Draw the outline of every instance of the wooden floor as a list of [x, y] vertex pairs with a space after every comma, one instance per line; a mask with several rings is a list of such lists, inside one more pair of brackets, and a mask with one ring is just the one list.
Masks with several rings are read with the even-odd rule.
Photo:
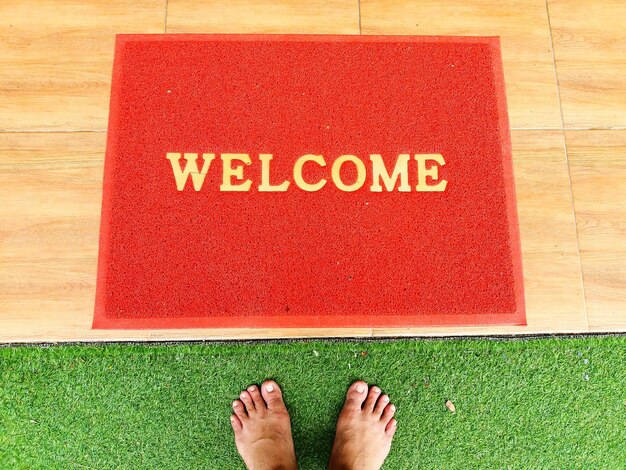
[[[418, 1], [366, 0], [219, 0], [82, 0], [2, 0], [0, 14], [0, 341], [29, 341], [330, 336], [470, 335], [554, 332], [626, 331], [626, 53], [626, 3], [622, 0], [475, 0]], [[528, 327], [429, 328], [403, 329], [93, 331], [90, 327], [94, 302], [101, 194], [114, 33], [165, 33], [207, 33], [211, 32], [469, 35], [501, 35], [513, 146], [527, 303]]]

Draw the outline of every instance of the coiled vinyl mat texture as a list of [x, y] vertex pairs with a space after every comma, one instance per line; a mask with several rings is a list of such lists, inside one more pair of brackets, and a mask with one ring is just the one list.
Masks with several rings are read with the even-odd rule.
[[94, 328], [301, 327], [400, 327], [432, 325], [525, 324], [523, 281], [509, 130], [499, 38], [493, 37], [362, 36], [320, 35], [118, 35], [116, 43], [104, 181]]

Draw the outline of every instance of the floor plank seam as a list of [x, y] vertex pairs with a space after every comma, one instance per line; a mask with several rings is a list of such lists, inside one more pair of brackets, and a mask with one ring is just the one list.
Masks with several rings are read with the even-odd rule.
[[618, 131], [622, 130], [626, 130], [626, 127], [617, 126], [611, 127], [570, 127], [564, 126], [564, 130], [567, 131], [594, 131], [598, 130], [602, 131], [609, 131], [614, 130]]
[[357, 0], [358, 12], [358, 21], [359, 35], [362, 34], [361, 29], [361, 0]]
[[574, 217], [577, 252], [578, 253], [580, 278], [582, 291], [582, 297], [587, 331], [589, 331], [589, 322], [587, 305], [586, 300], [586, 291], [585, 287], [579, 235], [578, 230], [578, 224], [572, 185], [571, 171], [570, 169], [565, 126], [558, 74], [555, 53], [554, 42], [549, 10], [548, 0], [545, 0], [545, 5], [549, 29], [555, 78], [556, 82], [557, 96], [561, 116], [562, 126], [563, 145], [565, 154], [565, 161], [567, 169], [568, 178], [572, 211]]

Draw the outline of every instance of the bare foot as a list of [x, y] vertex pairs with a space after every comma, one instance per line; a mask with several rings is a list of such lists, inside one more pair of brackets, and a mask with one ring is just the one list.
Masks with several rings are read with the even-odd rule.
[[291, 432], [290, 420], [289, 415], [282, 398], [281, 390], [274, 381], [265, 381], [260, 388], [253, 384], [248, 389], [241, 392], [240, 399], [233, 401], [234, 414], [230, 417], [235, 436], [236, 447], [249, 470], [287, 470], [296, 469], [297, 465]]
[[381, 395], [381, 390], [375, 385], [368, 389], [368, 385], [362, 381], [357, 381], [351, 385], [348, 390], [346, 400], [338, 420], [335, 439], [329, 465], [330, 470], [347, 469], [380, 469], [390, 450], [391, 442], [396, 430], [397, 423], [393, 416], [395, 412], [395, 406], [390, 403], [387, 395]]

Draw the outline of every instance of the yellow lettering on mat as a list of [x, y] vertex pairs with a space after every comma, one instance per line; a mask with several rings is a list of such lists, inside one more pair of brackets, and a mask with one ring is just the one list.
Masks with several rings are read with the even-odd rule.
[[[371, 192], [395, 191], [408, 193], [412, 190], [409, 184], [409, 172], [410, 154], [399, 154], [390, 174], [380, 154], [370, 154], [372, 184], [368, 187]], [[171, 163], [177, 190], [182, 192], [190, 176], [196, 193], [201, 190], [207, 173], [215, 157], [214, 153], [202, 153], [203, 163], [200, 171], [197, 162], [199, 153], [179, 153], [167, 152], [166, 157]], [[330, 171], [331, 180], [336, 188], [345, 192], [353, 192], [362, 188], [367, 178], [367, 166], [358, 156], [346, 154], [339, 157], [333, 162]], [[439, 169], [447, 163], [441, 154], [414, 154], [416, 165], [416, 184], [413, 189], [418, 192], [442, 192], [446, 190], [448, 181], [440, 178]], [[253, 164], [249, 154], [239, 153], [225, 153], [220, 156], [222, 163], [222, 182], [219, 189], [224, 192], [249, 192], [254, 181], [244, 178], [244, 168]], [[306, 163], [315, 164], [322, 168], [328, 166], [323, 155], [307, 154], [296, 159], [293, 168], [293, 180], [298, 188], [304, 191], [315, 192], [320, 190], [329, 182], [325, 177], [316, 181], [304, 181], [303, 170]], [[272, 154], [262, 153], [258, 158], [261, 164], [261, 181], [258, 187], [258, 192], [286, 192], [292, 182], [286, 180], [279, 184], [271, 184], [271, 170]], [[342, 178], [341, 173], [342, 167], [347, 164], [356, 168], [356, 180], [348, 184]], [[181, 157], [187, 162], [183, 171], [180, 164]], [[429, 176], [431, 181], [427, 182]]]

